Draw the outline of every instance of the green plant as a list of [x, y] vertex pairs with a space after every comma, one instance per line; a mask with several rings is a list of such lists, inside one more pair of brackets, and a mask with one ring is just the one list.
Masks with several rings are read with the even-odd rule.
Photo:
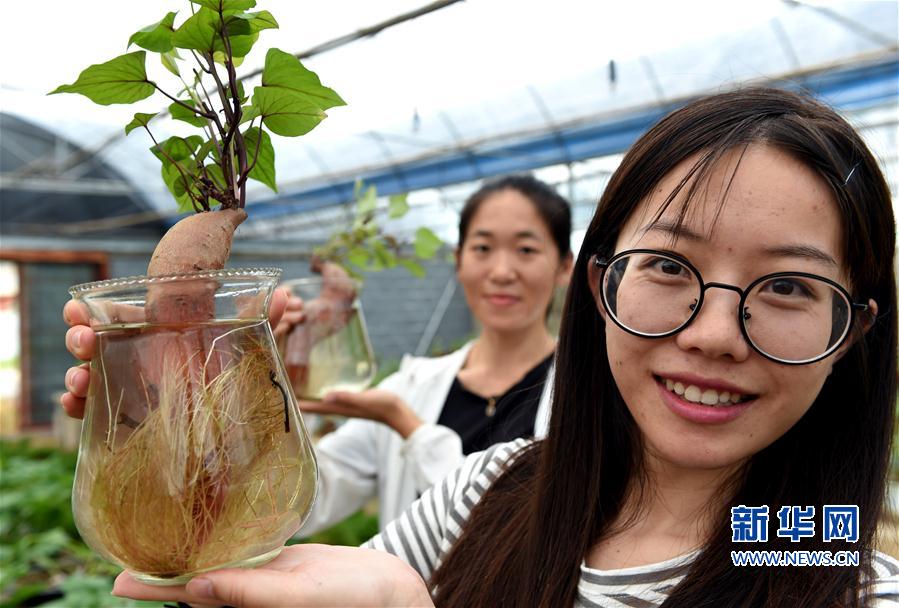
[[[148, 124], [161, 114], [138, 112], [125, 128], [126, 135], [136, 128], [146, 129], [154, 143], [151, 150], [162, 163], [162, 177], [182, 210], [207, 211], [219, 203], [224, 210], [245, 207], [247, 179], [256, 179], [275, 191], [274, 150], [269, 132], [290, 137], [306, 134], [325, 117], [325, 109], [346, 104], [335, 91], [322, 85], [317, 75], [305, 68], [295, 56], [275, 48], [267, 50], [261, 85], [254, 88], [250, 102], [235, 71], [250, 52], [263, 30], [279, 27], [274, 17], [269, 11], [247, 12], [256, 5], [255, 0], [190, 0], [191, 15], [176, 27], [176, 12], [169, 12], [163, 19], [132, 34], [127, 44], [144, 48], [85, 69], [74, 83], [60, 86], [50, 93], [79, 93], [99, 104], [129, 104], [148, 98], [158, 91], [172, 102], [167, 109], [172, 118], [200, 129], [203, 135], [174, 136], [157, 143]], [[178, 79], [172, 94], [147, 77], [146, 52], [158, 54], [161, 64]], [[181, 53], [190, 56], [186, 62]]]
[[[425, 227], [417, 229], [413, 242], [405, 242], [385, 232], [378, 222], [377, 207], [378, 194], [375, 186], [364, 187], [361, 181], [357, 181], [354, 189], [355, 209], [352, 224], [347, 230], [334, 232], [326, 243], [315, 249], [314, 256], [340, 264], [351, 274], [358, 277], [360, 272], [379, 271], [399, 265], [404, 267], [413, 275], [420, 278], [425, 276], [425, 270], [420, 261], [432, 258], [445, 244], [433, 231]], [[406, 193], [388, 197], [387, 217], [391, 219], [403, 217], [409, 210]]]
[[34, 448], [24, 441], [2, 441], [0, 445], [0, 606], [18, 606], [27, 601], [35, 602], [39, 596], [54, 592], [64, 593], [64, 597], [45, 605], [52, 606], [160, 606], [159, 603], [137, 602], [113, 598], [109, 594], [114, 576], [119, 572], [119, 568], [101, 559], [83, 543], [75, 527], [71, 509], [71, 494], [76, 458], [76, 454], [48, 448]]

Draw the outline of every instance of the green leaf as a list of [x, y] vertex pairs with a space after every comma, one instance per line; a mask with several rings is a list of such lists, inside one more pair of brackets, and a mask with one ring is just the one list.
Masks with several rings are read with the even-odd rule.
[[180, 77], [180, 72], [178, 68], [176, 60], [181, 59], [174, 47], [171, 51], [160, 54], [160, 61], [165, 68], [176, 76]]
[[441, 248], [443, 244], [442, 240], [438, 237], [428, 228], [423, 227], [416, 230], [414, 245], [416, 255], [420, 258], [427, 259], [431, 258]]
[[260, 11], [253, 13], [240, 13], [233, 16], [234, 19], [240, 19], [246, 21], [251, 32], [257, 33], [265, 29], [278, 29], [279, 25], [273, 16], [269, 11]]
[[396, 256], [386, 248], [382, 241], [378, 240], [374, 240], [372, 244], [375, 257], [380, 265], [386, 268], [391, 268], [395, 266], [397, 262]]
[[377, 200], [377, 191], [375, 186], [369, 186], [358, 198], [356, 213], [357, 218], [362, 218], [371, 214], [376, 210]]
[[259, 108], [251, 104], [242, 107], [242, 115], [241, 124], [246, 123], [260, 116], [261, 112]]
[[224, 190], [226, 186], [223, 172], [221, 167], [217, 164], [208, 164], [204, 166], [207, 173], [217, 188]]
[[[239, 99], [241, 103], [245, 103], [246, 99], [244, 88], [242, 81], [237, 80], [236, 85]], [[230, 87], [228, 87], [226, 91], [226, 95], [229, 99], [233, 98]]]
[[196, 150], [204, 143], [203, 138], [197, 135], [193, 135], [186, 138], [173, 136], [165, 140], [158, 146], [153, 145], [150, 149], [164, 164], [191, 158]]
[[273, 47], [267, 52], [263, 71], [262, 82], [263, 87], [277, 87], [286, 89], [306, 98], [323, 110], [340, 105], [346, 105], [343, 99], [333, 90], [323, 86], [315, 73], [305, 68], [295, 56]]
[[[228, 37], [232, 55], [235, 65], [239, 65], [248, 54], [259, 37], [258, 32], [246, 35], [230, 35]], [[214, 59], [220, 63], [224, 63], [225, 57], [225, 46], [220, 37], [216, 37], [214, 44]]]
[[263, 123], [274, 133], [284, 136], [300, 136], [310, 131], [323, 120], [326, 116], [317, 106], [305, 99], [284, 89], [269, 87], [255, 87], [252, 102], [262, 117]]
[[274, 149], [269, 134], [257, 127], [252, 127], [243, 134], [249, 164], [252, 163], [258, 142], [259, 150], [255, 165], [249, 173], [249, 177], [263, 183], [277, 193], [276, 178], [275, 180]]
[[73, 84], [62, 85], [50, 93], [76, 93], [84, 95], [96, 103], [102, 105], [133, 103], [151, 96], [156, 89], [147, 79], [145, 67], [146, 51], [136, 51], [115, 58], [105, 63], [93, 65], [82, 71], [77, 80]]
[[[215, 151], [215, 142], [211, 139], [206, 141], [200, 146], [195, 155], [197, 160], [200, 162], [204, 161], [210, 153]], [[218, 157], [218, 154], [214, 152], [214, 157]]]
[[172, 50], [173, 46], [172, 42], [173, 28], [176, 12], [169, 12], [161, 21], [143, 28], [131, 36], [128, 43], [128, 47], [135, 44], [147, 50], [160, 53], [164, 53]]
[[125, 134], [127, 135], [136, 128], [141, 127], [146, 127], [151, 119], [155, 117], [158, 113], [136, 113], [133, 119], [125, 128]]
[[[195, 184], [195, 176], [191, 172], [186, 163], [179, 163], [181, 170], [173, 163], [164, 163], [162, 169], [162, 174], [163, 180], [177, 202], [179, 211], [186, 212], [195, 210], [190, 195], [186, 193], [189, 186], [192, 191], [196, 192]], [[182, 170], [186, 177], [187, 183], [182, 175]]]
[[217, 28], [219, 21], [219, 17], [214, 11], [204, 7], [185, 21], [173, 34], [172, 41], [175, 47], [210, 52], [214, 49], [214, 42], [217, 37]]
[[[213, 60], [217, 63], [221, 65], [226, 65], [226, 61], [227, 57], [225, 51], [215, 51], [213, 54]], [[244, 57], [240, 56], [235, 56], [231, 58], [235, 67], [239, 67], [244, 61]]]
[[[207, 120], [188, 109], [177, 103], [173, 103], [169, 106], [169, 110], [173, 119], [183, 121], [197, 127], [202, 127], [207, 124]], [[180, 101], [192, 107], [195, 107], [195, 103], [190, 99]]]
[[404, 216], [409, 211], [409, 207], [406, 194], [399, 194], [389, 196], [389, 201], [388, 218], [398, 218]]
[[423, 278], [426, 274], [425, 270], [423, 266], [417, 262], [413, 260], [405, 258], [399, 258], [398, 263], [404, 267], [414, 276], [418, 278]]
[[243, 11], [256, 6], [255, 0], [191, 0], [192, 3], [200, 5], [209, 9], [217, 13], [236, 10]]
[[367, 268], [372, 254], [366, 249], [360, 247], [356, 247], [349, 250], [346, 255], [347, 261], [361, 269]]

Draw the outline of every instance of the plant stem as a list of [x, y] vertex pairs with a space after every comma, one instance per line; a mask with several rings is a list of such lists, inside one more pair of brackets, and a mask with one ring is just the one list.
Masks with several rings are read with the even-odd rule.
[[207, 119], [211, 119], [215, 118], [215, 114], [207, 113], [203, 112], [197, 108], [191, 106], [172, 96], [166, 92], [153, 82], [150, 83], [161, 93], [179, 105], [202, 117]]

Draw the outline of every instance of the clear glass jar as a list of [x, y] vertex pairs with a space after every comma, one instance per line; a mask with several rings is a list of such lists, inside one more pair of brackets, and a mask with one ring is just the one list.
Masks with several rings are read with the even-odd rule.
[[297, 397], [303, 400], [319, 400], [328, 392], [337, 390], [358, 391], [367, 388], [375, 376], [376, 366], [359, 298], [360, 282], [350, 278], [332, 277], [314, 277], [287, 281], [280, 286], [288, 288], [292, 294], [304, 300], [305, 321], [294, 326], [287, 335], [279, 337], [278, 343], [291, 385]]
[[69, 292], [86, 306], [97, 338], [73, 492], [73, 511], [79, 532], [91, 548], [150, 584], [181, 584], [202, 571], [224, 567], [255, 565], [274, 558], [307, 517], [316, 493], [318, 467], [267, 320], [268, 304], [281, 273], [279, 269], [231, 269], [163, 277], [134, 277], [77, 285]]

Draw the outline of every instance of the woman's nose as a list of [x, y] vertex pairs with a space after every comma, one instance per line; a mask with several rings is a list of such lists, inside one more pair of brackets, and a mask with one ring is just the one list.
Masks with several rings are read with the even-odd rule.
[[711, 358], [727, 357], [735, 361], [745, 360], [750, 354], [751, 349], [743, 335], [736, 310], [740, 300], [739, 294], [716, 289], [712, 289], [706, 292], [700, 311], [688, 326], [676, 335], [676, 342], [683, 350], [699, 352]]
[[495, 256], [490, 269], [490, 278], [495, 281], [504, 282], [514, 280], [516, 273], [515, 265], [511, 255], [507, 252], [499, 251]]

